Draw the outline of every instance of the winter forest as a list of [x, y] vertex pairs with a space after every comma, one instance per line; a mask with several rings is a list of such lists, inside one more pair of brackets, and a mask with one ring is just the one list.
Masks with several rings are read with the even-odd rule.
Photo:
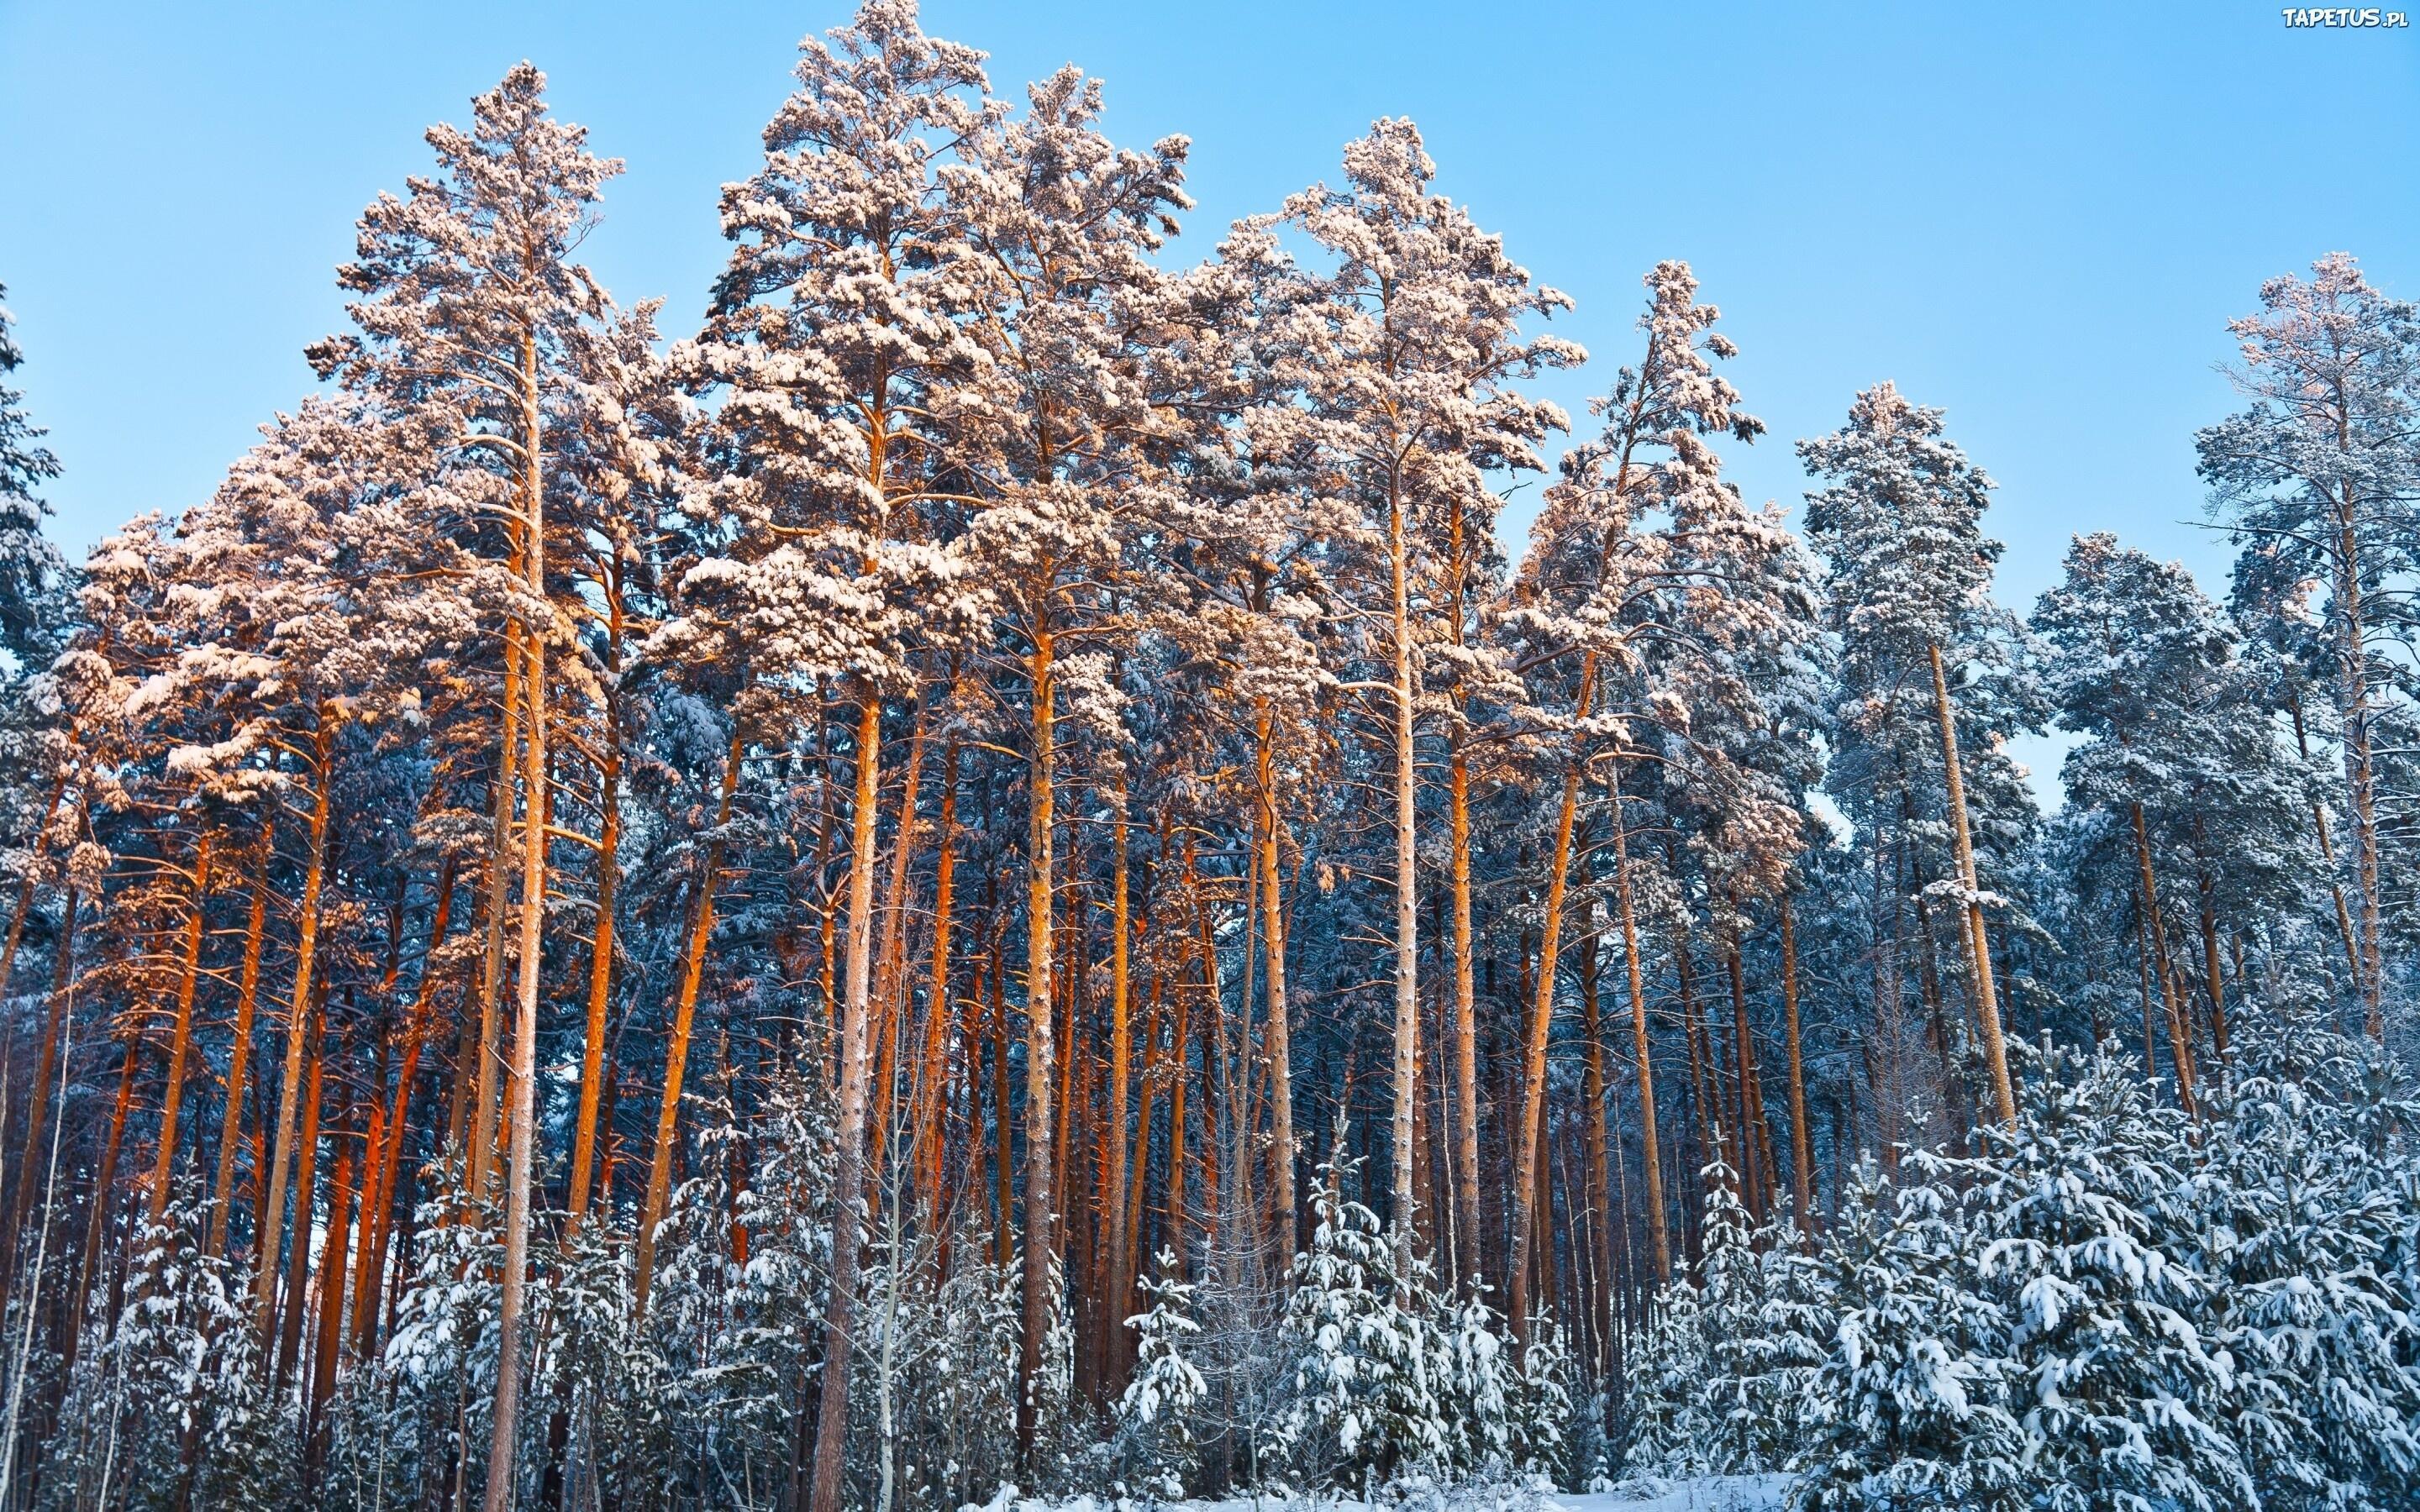
[[[1482, 1506], [1720, 1483], [1794, 1509], [2355, 1509], [2414, 1505], [2420, 1484], [2420, 311], [2323, 246], [2208, 320], [2237, 400], [2191, 437], [2209, 518], [2236, 553], [2224, 583], [2088, 532], [2036, 603], [1995, 599], [1994, 482], [1943, 410], [1875, 376], [1824, 434], [1776, 440], [1730, 379], [1718, 298], [1679, 259], [1643, 269], [1626, 347], [1586, 353], [1555, 332], [1570, 302], [1461, 207], [1409, 119], [1376, 120], [1324, 181], [1181, 241], [1188, 142], [1109, 140], [1100, 82], [1074, 69], [1019, 86], [921, 27], [913, 0], [867, 0], [851, 23], [806, 41], [753, 175], [721, 190], [722, 267], [697, 331], [609, 294], [580, 259], [619, 169], [519, 65], [360, 214], [341, 329], [214, 492], [126, 522], [76, 564], [47, 538], [42, 416], [0, 394], [0, 1508], [929, 1509], [1231, 1499]], [[1804, 498], [1751, 501], [1724, 469], [1745, 447], [1795, 447]], [[2059, 732], [2065, 806], [2045, 814], [2008, 743]], [[1567, 415], [1535, 381], [1585, 363], [1596, 403]], [[41, 369], [0, 318], [0, 378]], [[1524, 539], [1498, 528], [1513, 488], [1541, 501]]]

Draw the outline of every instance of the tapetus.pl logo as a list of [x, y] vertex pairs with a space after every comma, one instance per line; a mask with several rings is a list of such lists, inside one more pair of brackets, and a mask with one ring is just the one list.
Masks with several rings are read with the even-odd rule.
[[2393, 29], [2409, 27], [2408, 12], [2369, 8], [2284, 8], [2281, 14], [2288, 28], [2362, 28]]

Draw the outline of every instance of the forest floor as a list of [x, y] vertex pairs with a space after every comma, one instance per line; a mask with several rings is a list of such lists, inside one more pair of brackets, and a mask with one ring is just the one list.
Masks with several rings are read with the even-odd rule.
[[[1683, 1481], [1634, 1483], [1610, 1492], [1530, 1494], [1495, 1487], [1376, 1504], [1406, 1512], [1779, 1512], [1790, 1477], [1782, 1475], [1705, 1477]], [[1157, 1504], [1158, 1512], [1367, 1512], [1372, 1504], [1321, 1497], [1294, 1499], [1243, 1498]], [[1114, 1512], [1117, 1503], [1086, 1497], [1053, 1503], [1002, 1496], [974, 1512]]]

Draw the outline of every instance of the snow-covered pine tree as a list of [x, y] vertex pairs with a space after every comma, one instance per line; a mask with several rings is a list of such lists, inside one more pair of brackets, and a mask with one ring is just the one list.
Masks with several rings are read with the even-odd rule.
[[8, 385], [8, 379], [23, 363], [23, 354], [13, 335], [4, 285], [0, 285], [0, 646], [13, 660], [16, 679], [43, 670], [57, 651], [70, 612], [70, 576], [65, 560], [44, 533], [43, 521], [51, 513], [39, 489], [60, 473], [56, 456], [39, 442], [46, 431], [33, 424], [25, 409], [22, 392]]
[[[510, 1060], [504, 1060], [500, 992], [486, 993], [468, 1176], [480, 1191], [495, 1167], [500, 1115], [509, 1161], [505, 1170], [504, 1315], [486, 1508], [503, 1512], [515, 1499], [517, 1430], [525, 1368], [526, 1268], [536, 1171], [535, 1059], [550, 850], [547, 747], [555, 686], [547, 659], [567, 639], [549, 571], [551, 479], [582, 406], [595, 401], [593, 352], [613, 322], [611, 302], [591, 271], [572, 259], [596, 221], [595, 202], [621, 164], [590, 152], [584, 129], [550, 117], [544, 74], [524, 61], [473, 102], [473, 127], [433, 126], [426, 135], [441, 171], [411, 181], [407, 196], [381, 195], [362, 216], [357, 260], [340, 270], [356, 332], [315, 344], [309, 355], [319, 375], [414, 414], [437, 432], [426, 471], [443, 476], [446, 500], [476, 520], [499, 611], [504, 680], [487, 904], [492, 920], [504, 914], [508, 853], [519, 872], [520, 897]], [[491, 928], [489, 980], [499, 981], [503, 937]], [[507, 846], [513, 787], [520, 798], [519, 844]], [[271, 1185], [283, 1171], [293, 1134], [283, 1124]]]
[[[2209, 1120], [2189, 1189], [2194, 1269], [2211, 1284], [2210, 1333], [2231, 1359], [2236, 1391], [2226, 1427], [2244, 1458], [2262, 1505], [2278, 1509], [2387, 1507], [2420, 1495], [2420, 1304], [2409, 1261], [2416, 1162], [2408, 1137], [2413, 1108], [2378, 1071], [2374, 1049], [2308, 1026], [2291, 1030], [2257, 1012], [2243, 1020], [2248, 1067], [2208, 1097]], [[2279, 1064], [2288, 1044], [2294, 1070]]]
[[1198, 1467], [1199, 1452], [1190, 1418], [1209, 1394], [1206, 1380], [1187, 1356], [1202, 1328], [1193, 1315], [1193, 1287], [1183, 1279], [1173, 1252], [1163, 1249], [1156, 1259], [1157, 1276], [1140, 1282], [1151, 1303], [1149, 1310], [1127, 1320], [1138, 1335], [1135, 1370], [1117, 1404], [1118, 1430], [1135, 1489], [1150, 1499], [1181, 1499]]
[[1388, 1224], [1401, 1245], [1396, 1270], [1413, 1267], [1413, 1116], [1418, 1098], [1418, 764], [1424, 618], [1413, 607], [1445, 597], [1449, 517], [1481, 522], [1492, 517], [1487, 470], [1544, 471], [1537, 443], [1569, 423], [1559, 408], [1517, 387], [1543, 370], [1575, 365], [1585, 355], [1573, 343], [1522, 330], [1570, 303], [1560, 292], [1539, 285], [1460, 207], [1432, 190], [1436, 169], [1410, 120], [1383, 119], [1345, 149], [1345, 188], [1314, 187], [1290, 198], [1284, 215], [1331, 264], [1270, 337], [1269, 359], [1299, 401], [1267, 416], [1261, 434], [1315, 493], [1350, 501], [1362, 517], [1354, 571], [1359, 616], [1369, 627], [1357, 680], [1386, 689], [1390, 750], [1395, 1030]]
[[[946, 640], [973, 606], [956, 586], [962, 565], [951, 544], [966, 507], [968, 450], [949, 430], [991, 359], [970, 329], [982, 300], [974, 144], [999, 122], [976, 51], [923, 34], [913, 0], [869, 0], [847, 25], [801, 43], [796, 88], [766, 129], [762, 167], [723, 195], [723, 234], [734, 244], [703, 333], [684, 358], [724, 393], [713, 442], [721, 469], [693, 504], [702, 538], [684, 582], [684, 614], [659, 637], [657, 654], [688, 666], [734, 703], [734, 759], [749, 738], [784, 745], [793, 727], [823, 716], [814, 700], [820, 678], [844, 682], [853, 766], [844, 979], [832, 1014], [840, 1068], [832, 1264], [811, 1504], [819, 1512], [841, 1506], [861, 1234], [855, 1193], [865, 1187], [874, 1053], [875, 872], [884, 705], [913, 688], [916, 647]], [[669, 1169], [680, 1070], [675, 1060], [664, 1089], [649, 1208], [658, 1212]], [[686, 965], [674, 1054], [685, 1045], [699, 964]]]
[[1644, 1322], [1632, 1334], [1623, 1359], [1620, 1466], [1623, 1475], [1684, 1476], [1714, 1473], [1719, 1426], [1709, 1419], [1703, 1405], [1713, 1363], [1704, 1329], [1700, 1292], [1683, 1256], [1674, 1257], [1674, 1275], [1652, 1295]]
[[2190, 1262], [2192, 1212], [2185, 1202], [2189, 1120], [2180, 1111], [2151, 1107], [2145, 1080], [2105, 1052], [2067, 1069], [2054, 1052], [2045, 1074], [2030, 1079], [2016, 1126], [1984, 1132], [1981, 1153], [1964, 1159], [1920, 1155], [1921, 1165], [1962, 1195], [1964, 1237], [1978, 1295], [1998, 1314], [1993, 1350], [2000, 1357], [2009, 1408], [2022, 1432], [2020, 1459], [2043, 1512], [2078, 1512], [2116, 1505], [2167, 1506], [2205, 1512], [2259, 1504], [2242, 1451], [2226, 1430], [2239, 1391], [2233, 1359], [2211, 1324], [2211, 1279]]
[[1343, 1192], [1358, 1165], [1343, 1151], [1341, 1139], [1320, 1168], [1311, 1196], [1316, 1226], [1309, 1248], [1296, 1258], [1282, 1335], [1294, 1358], [1291, 1397], [1278, 1429], [1289, 1465], [1310, 1484], [1369, 1491], [1401, 1473], [1445, 1470], [1456, 1424], [1447, 1418], [1448, 1364], [1434, 1335], [1433, 1306], [1418, 1272], [1406, 1275], [1395, 1268], [1404, 1242], [1384, 1232], [1373, 1211]]
[[[2195, 1106], [2197, 1027], [2206, 1020], [2220, 1058], [2229, 1041], [2220, 933], [2222, 917], [2237, 931], [2268, 930], [2281, 911], [2308, 916], [2315, 902], [2304, 880], [2322, 870], [2306, 841], [2314, 792], [2256, 697], [2259, 687], [2238, 657], [2238, 636], [2180, 565], [2161, 563], [2098, 532], [2076, 537], [2066, 559], [2064, 581], [2042, 596], [2031, 622], [2047, 650], [2046, 683], [2063, 726], [2088, 738], [2067, 755], [2062, 773], [2071, 810], [2103, 810], [2131, 872], [2148, 959], [2140, 967], [2158, 985], [2180, 1101]], [[2199, 925], [2188, 949], [2182, 917]], [[2185, 989], [2197, 971], [2199, 1008]]]
[[1131, 544], [1156, 532], [1169, 503], [1169, 443], [1188, 438], [1148, 379], [1166, 276], [1152, 260], [1191, 203], [1182, 188], [1189, 142], [1171, 135], [1143, 149], [1118, 147], [1102, 130], [1103, 85], [1072, 65], [1029, 86], [1023, 113], [993, 118], [970, 139], [966, 191], [983, 316], [970, 326], [985, 350], [985, 377], [950, 422], [981, 508], [970, 522], [967, 548], [993, 592], [993, 643], [1020, 689], [1027, 756], [1025, 872], [1024, 1307], [1018, 1432], [1028, 1454], [1039, 1455], [1037, 1384], [1058, 1297], [1047, 1292], [1054, 1228], [1057, 1072], [1070, 1051], [1054, 1038], [1054, 986], [1072, 966], [1057, 918], [1062, 717], [1112, 766], [1127, 738], [1112, 658], [1130, 590]]
[[[2039, 723], [2036, 698], [2011, 654], [2016, 626], [1987, 597], [1999, 546], [1980, 532], [1993, 482], [1947, 435], [1942, 410], [1915, 405], [1886, 381], [1858, 394], [1840, 431], [1797, 443], [1801, 462], [1823, 486], [1807, 495], [1806, 532], [1829, 568], [1829, 625], [1840, 638], [1840, 695], [1830, 780], [1869, 847], [1889, 833], [1904, 855], [1897, 869], [1915, 899], [1930, 968], [1929, 906], [1938, 899], [1958, 922], [1950, 932], [1977, 1013], [1993, 1111], [2005, 1126], [2016, 1112], [1985, 911], [2005, 897], [1984, 887], [1980, 864], [2001, 848], [1984, 820], [2033, 810], [1998, 744], [2009, 733]], [[1950, 833], [1949, 875], [1925, 875], [1918, 820], [1938, 812]], [[1877, 1010], [1895, 1013], [1894, 959], [1875, 952]], [[1896, 934], [1899, 899], [1876, 899], [1895, 916], [1880, 930]], [[1987, 803], [1993, 786], [2012, 790], [2009, 804]]]
[[1846, 1174], [1831, 1227], [1805, 1286], [1806, 1331], [1827, 1323], [1821, 1364], [1809, 1379], [1821, 1411], [1812, 1412], [1795, 1461], [1802, 1471], [1792, 1490], [1792, 1504], [1809, 1512], [1931, 1505], [1987, 1508], [2006, 1512], [2031, 1505], [2024, 1435], [2007, 1405], [2008, 1365], [2000, 1354], [2000, 1314], [1978, 1296], [1967, 1276], [1966, 1238], [1944, 1192], [1922, 1182], [1894, 1189], [1868, 1158]]
[[[2198, 471], [2211, 486], [2211, 511], [2237, 532], [2239, 599], [2250, 609], [2319, 618], [2326, 645], [2326, 688], [2337, 718], [2349, 820], [2348, 856], [2356, 927], [2356, 989], [2373, 1038], [2385, 1041], [2379, 764], [2375, 725], [2393, 700], [2386, 661], [2373, 650], [2373, 637], [2398, 618], [2377, 599], [2378, 584], [2414, 566], [2413, 540], [2402, 522], [2420, 489], [2420, 454], [2411, 444], [2415, 417], [2420, 417], [2420, 305], [2388, 297], [2369, 283], [2353, 257], [2338, 251], [2315, 262], [2309, 279], [2283, 275], [2262, 284], [2259, 311], [2229, 322], [2242, 359], [2230, 377], [2248, 408], [2195, 434]], [[2262, 590], [2281, 580], [2297, 586], [2282, 596]]]

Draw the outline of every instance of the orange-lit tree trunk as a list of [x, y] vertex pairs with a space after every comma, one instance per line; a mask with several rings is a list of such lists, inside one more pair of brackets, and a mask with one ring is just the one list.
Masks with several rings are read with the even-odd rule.
[[596, 911], [585, 1017], [581, 1088], [569, 1178], [567, 1227], [575, 1232], [587, 1211], [592, 1198], [598, 1139], [607, 1016], [613, 975], [620, 834], [621, 735], [619, 700], [620, 650], [624, 630], [623, 602], [617, 587], [607, 595], [609, 608], [604, 711], [597, 764], [600, 821], [597, 853]]
[[[518, 619], [504, 625], [500, 736], [493, 794], [475, 1041], [469, 1040], [470, 1022], [464, 1023], [469, 1064], [457, 1067], [458, 1094], [469, 1098], [468, 1116], [463, 1125], [465, 1190], [475, 1197], [487, 1195], [492, 1174], [499, 1102], [495, 1081], [501, 1062], [501, 1016], [506, 922], [510, 906], [510, 835], [513, 816], [516, 754], [520, 739], [523, 660]], [[520, 548], [515, 548], [514, 568], [520, 570]]]
[[[333, 786], [331, 714], [322, 710], [315, 730], [313, 751], [314, 799], [307, 831], [303, 890], [298, 918], [296, 964], [288, 1008], [282, 1090], [256, 1250], [255, 1304], [265, 1354], [271, 1350], [285, 1203], [304, 1110], [301, 1106], [306, 1041], [310, 1024]], [[307, 1211], [297, 1211], [296, 1227], [307, 1222]]]
[[1416, 707], [1413, 684], [1408, 506], [1397, 470], [1388, 470], [1388, 548], [1390, 579], [1394, 772], [1394, 1017], [1392, 1057], [1393, 1107], [1390, 1130], [1391, 1212], [1398, 1274], [1411, 1274], [1414, 1261], [1414, 1125], [1418, 1098], [1417, 779], [1415, 759]]
[[1129, 940], [1128, 813], [1123, 782], [1112, 795], [1111, 913], [1112, 926], [1109, 1019], [1109, 1050], [1100, 1155], [1103, 1172], [1108, 1326], [1101, 1331], [1106, 1343], [1103, 1365], [1104, 1390], [1123, 1385], [1125, 1319], [1132, 1290], [1132, 1278], [1126, 1272], [1128, 1239], [1128, 1094], [1132, 1074], [1132, 1043], [1129, 1018]]
[[277, 1315], [274, 1380], [282, 1392], [297, 1358], [311, 1269], [309, 1237], [316, 1194], [317, 1163], [324, 1077], [324, 992], [315, 1000], [310, 1014], [311, 1041], [295, 1178], [293, 1234], [281, 1314]]
[[242, 1140], [241, 1110], [247, 1087], [269, 890], [268, 865], [271, 852], [270, 828], [264, 825], [259, 845], [239, 978], [238, 994], [219, 1143], [217, 1174], [213, 1186], [207, 1253], [215, 1257], [225, 1255], [228, 1233], [237, 1154]]
[[[509, 1512], [513, 1497], [524, 1346], [521, 1325], [527, 1282], [529, 1237], [536, 1189], [535, 1062], [551, 824], [548, 707], [545, 654], [548, 625], [524, 625], [526, 725], [522, 741], [520, 883], [514, 1037], [506, 1088], [508, 1157], [494, 1411], [485, 1498], [486, 1512]], [[521, 344], [520, 382], [526, 589], [533, 599], [543, 602], [546, 591], [536, 338], [525, 331]]]
[[715, 902], [725, 848], [724, 842], [744, 750], [743, 733], [735, 728], [722, 773], [714, 836], [708, 842], [699, 876], [666, 1049], [665, 1068], [645, 1191], [636, 1238], [634, 1293], [636, 1308], [644, 1315], [653, 1268], [657, 1229], [662, 1223], [668, 1202], [682, 1083], [690, 1047], [694, 1014], [715, 917]]
[[2004, 1126], [2013, 1126], [2016, 1118], [2012, 1081], [2009, 1071], [1969, 823], [1954, 718], [1939, 646], [1928, 647], [1960, 878], [1965, 890], [1965, 927], [1978, 1013], [1997, 1116]]
[[203, 939], [211, 861], [212, 835], [206, 827], [197, 841], [193, 872], [193, 903], [186, 924], [161, 1117], [158, 1147], [146, 1210], [146, 1223], [156, 1227], [163, 1217], [169, 1196], [191, 1039], [191, 1026]]
[[1585, 1044], [1583, 1091], [1586, 1106], [1583, 1133], [1587, 1190], [1587, 1243], [1591, 1285], [1589, 1289], [1590, 1335], [1588, 1355], [1601, 1371], [1610, 1365], [1614, 1255], [1611, 1224], [1614, 1211], [1610, 1163], [1600, 983], [1600, 945], [1594, 901], [1590, 902], [1580, 965], [1580, 988]]
[[1736, 937], [1725, 941], [1726, 966], [1734, 1014], [1735, 1091], [1740, 1130], [1741, 1172], [1750, 1221], [1761, 1221], [1766, 1197], [1774, 1183], [1760, 1155], [1757, 1132], [1764, 1125], [1762, 1098], [1747, 1010], [1743, 964]]
[[352, 1146], [348, 1142], [339, 1146], [334, 1178], [318, 1300], [317, 1329], [309, 1389], [306, 1465], [314, 1473], [324, 1461], [331, 1427], [329, 1407], [335, 1382], [338, 1350], [346, 1296], [346, 1268], [343, 1261], [354, 1196], [356, 1164]]
[[[1547, 1091], [1546, 1069], [1559, 962], [1559, 937], [1581, 773], [1575, 763], [1566, 766], [1550, 865], [1534, 995], [1523, 1040], [1521, 1121], [1514, 1148], [1516, 1164], [1511, 1189], [1510, 1320], [1517, 1336], [1526, 1339], [1528, 1323], [1529, 1273], [1536, 1214], [1535, 1200], [1542, 1184], [1537, 1171]], [[1584, 685], [1581, 695], [1583, 711], [1590, 690]]]
[[375, 1148], [371, 1171], [364, 1180], [363, 1240], [353, 1293], [365, 1301], [357, 1308], [353, 1342], [357, 1355], [366, 1356], [375, 1339], [379, 1317], [374, 1304], [379, 1278], [384, 1274], [393, 1226], [396, 1191], [420, 1060], [434, 1026], [429, 1020], [437, 984], [436, 955], [448, 936], [456, 881], [456, 867], [450, 858], [441, 870], [428, 945], [407, 1026], [404, 1050], [389, 1111], [380, 1124], [381, 1138]]
[[1053, 1131], [1055, 1050], [1053, 1017], [1053, 923], [1055, 734], [1055, 647], [1046, 603], [1036, 603], [1029, 673], [1033, 728], [1031, 752], [1028, 856], [1027, 1068], [1025, 1201], [1022, 1309], [1016, 1411], [1016, 1436], [1020, 1464], [1032, 1464], [1038, 1386], [1047, 1335], [1055, 1315], [1050, 1262], [1055, 1246]]
[[2148, 949], [2146, 959], [2162, 990], [2180, 1105], [2190, 1114], [2197, 1110], [2194, 1059], [2182, 1005], [2178, 995], [2174, 975], [2168, 968], [2164, 920], [2158, 897], [2146, 822], [2140, 803], [2130, 805]]
[[958, 744], [954, 740], [945, 747], [938, 823], [934, 916], [926, 1014], [919, 1144], [925, 1177], [923, 1190], [934, 1201], [937, 1225], [939, 1219], [947, 1142], [946, 1125], [949, 1099], [951, 1048], [957, 1039], [954, 1001], [950, 991], [951, 938], [954, 906], [957, 791], [960, 759]]
[[1647, 1010], [1627, 840], [1618, 764], [1609, 779], [1609, 795], [1612, 800], [1617, 905], [1622, 938], [1632, 1026], [1634, 1063], [1639, 1101], [1644, 1201], [1656, 1282], [1660, 1287], [1670, 1279], [1670, 1253], [1664, 1191]]
[[1259, 790], [1264, 810], [1259, 861], [1266, 976], [1267, 1024], [1264, 1032], [1272, 1105], [1272, 1206], [1276, 1221], [1275, 1238], [1280, 1265], [1289, 1264], [1296, 1247], [1295, 1139], [1294, 1128], [1286, 911], [1281, 878], [1280, 843], [1283, 823], [1277, 796], [1271, 712], [1264, 700], [1257, 716]]
[[910, 995], [905, 963], [908, 933], [907, 889], [914, 857], [918, 803], [925, 741], [927, 712], [920, 681], [898, 805], [890, 870], [876, 920], [876, 959], [870, 1000], [875, 1016], [867, 1029], [876, 1067], [871, 1082], [867, 1168], [870, 1176], [883, 1171], [893, 1125], [900, 1070], [896, 1062], [904, 1052], [902, 1036]]

